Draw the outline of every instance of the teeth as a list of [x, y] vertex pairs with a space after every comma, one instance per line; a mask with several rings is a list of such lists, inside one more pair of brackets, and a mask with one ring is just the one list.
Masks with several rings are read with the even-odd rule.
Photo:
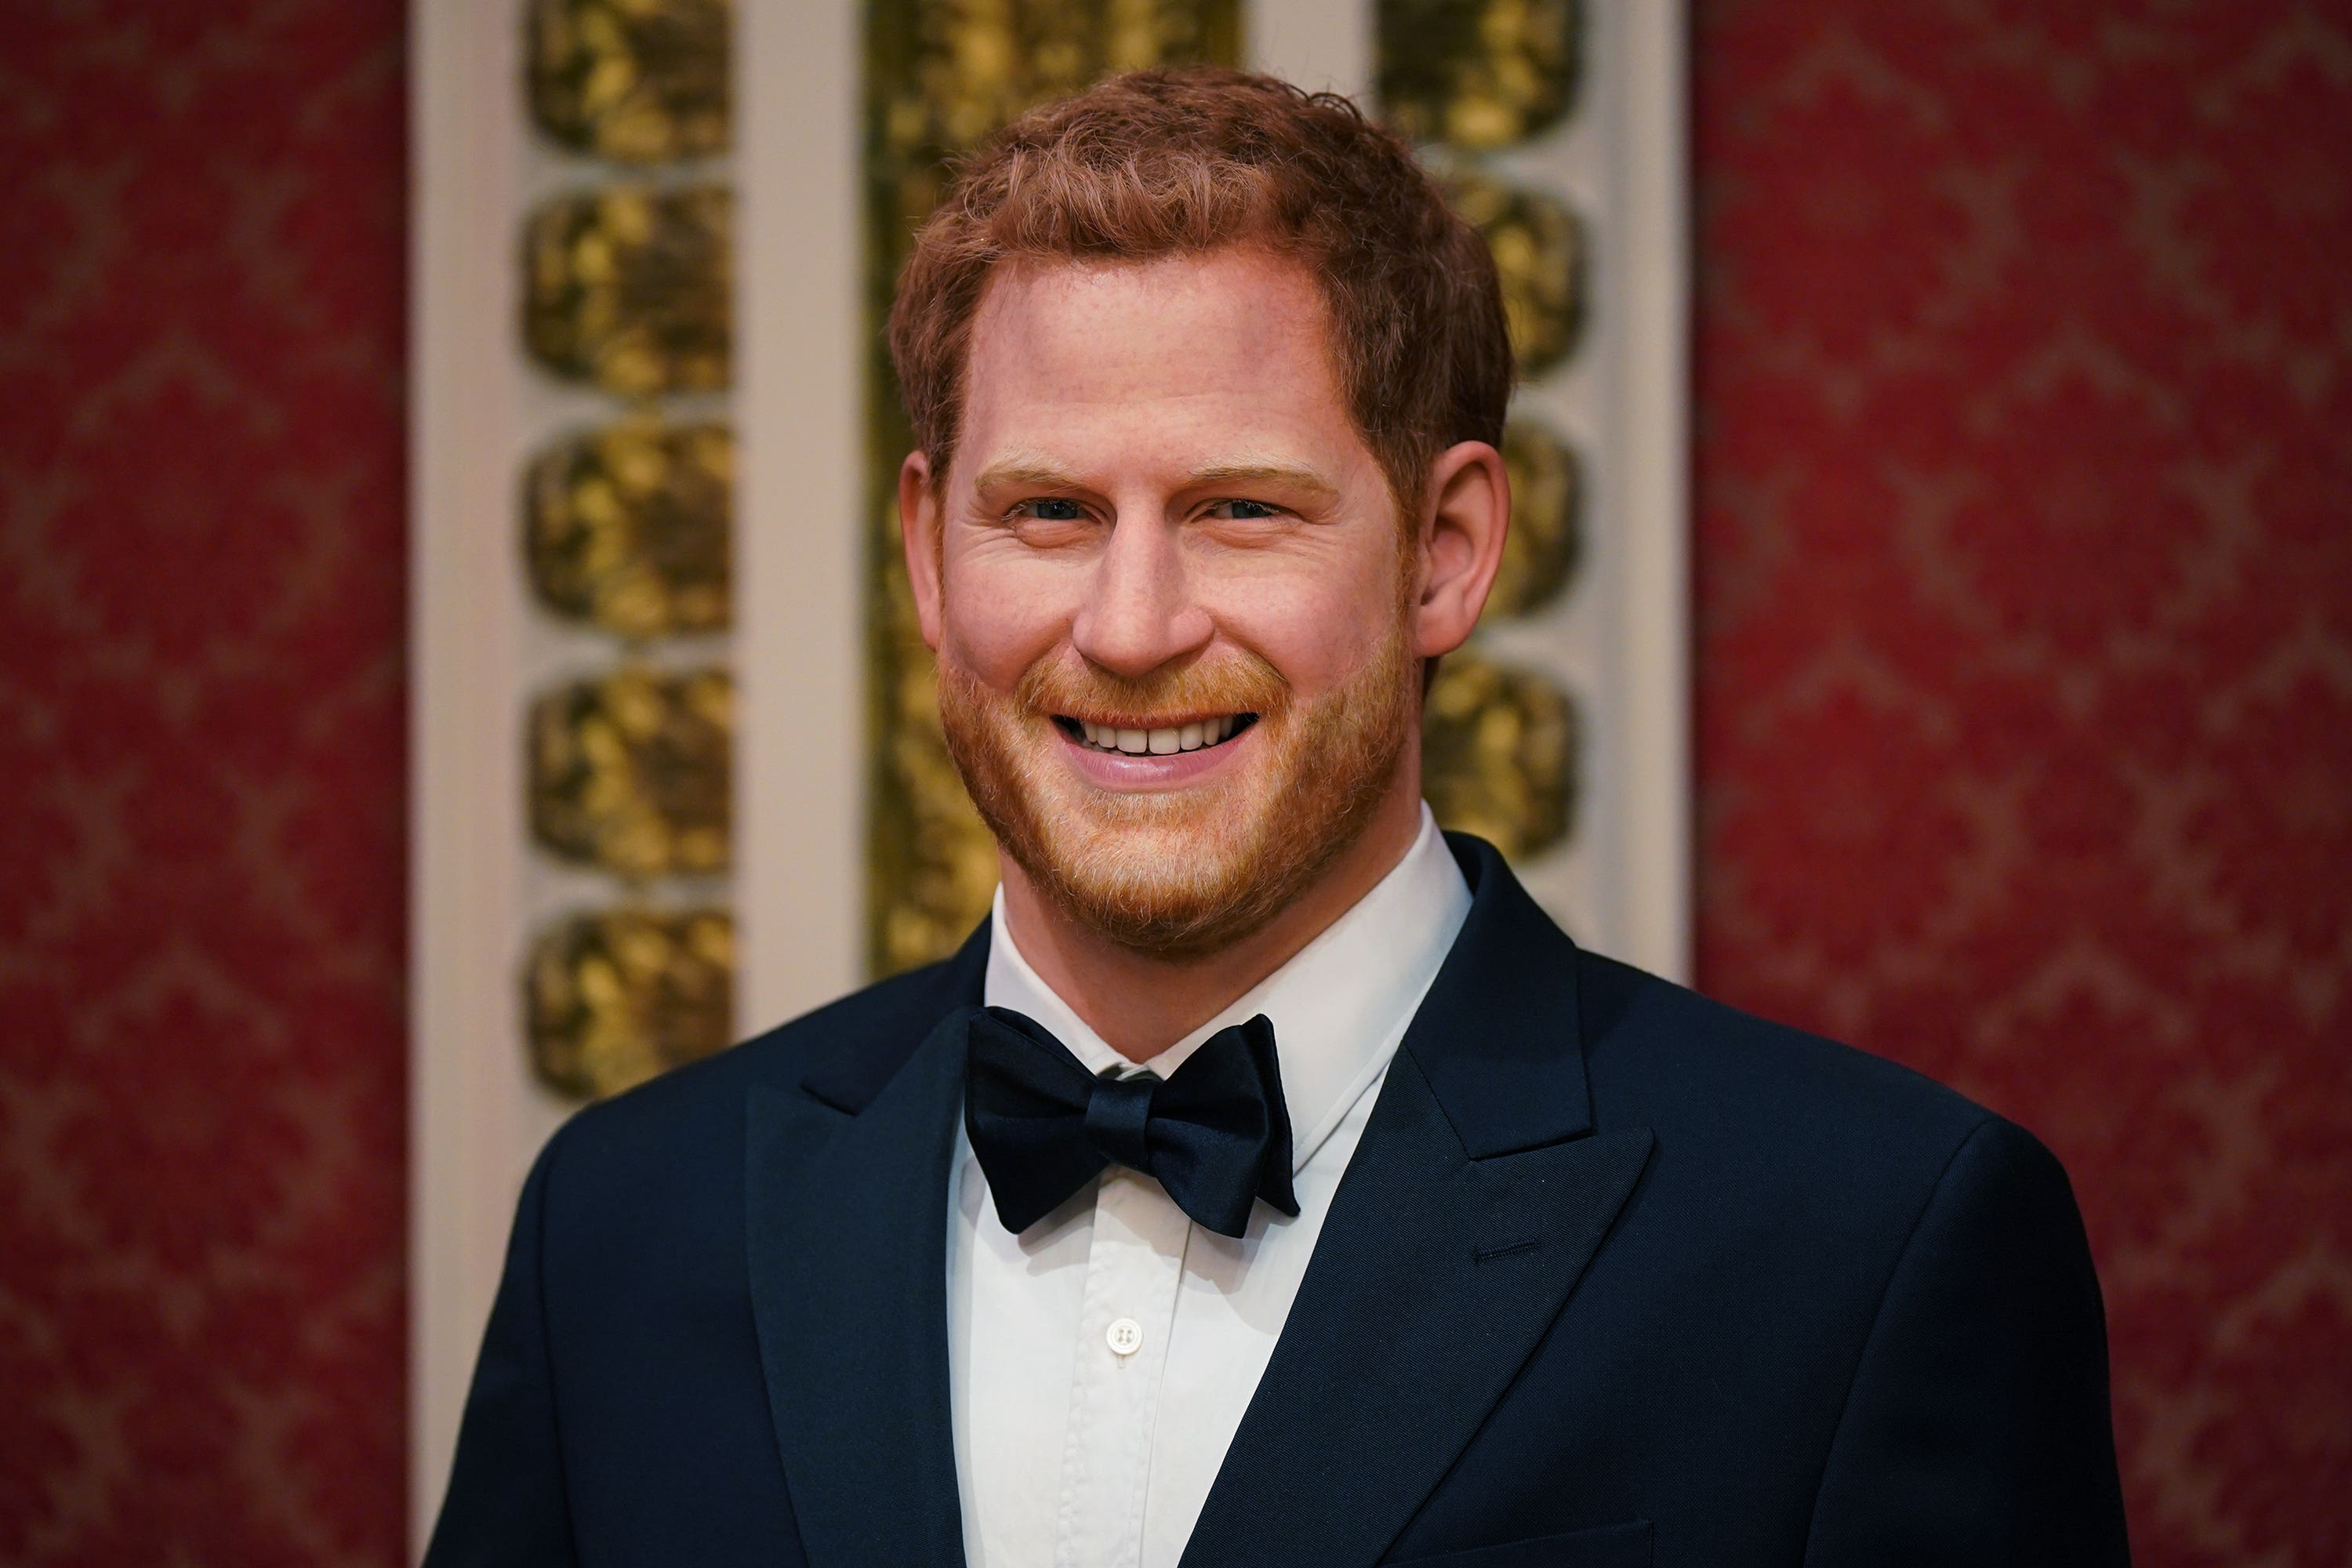
[[1217, 744], [1231, 737], [1238, 729], [1239, 715], [1226, 715], [1218, 718], [1191, 722], [1180, 727], [1123, 728], [1079, 720], [1079, 728], [1088, 744], [1102, 750], [1133, 755], [1165, 755], [1189, 752]]

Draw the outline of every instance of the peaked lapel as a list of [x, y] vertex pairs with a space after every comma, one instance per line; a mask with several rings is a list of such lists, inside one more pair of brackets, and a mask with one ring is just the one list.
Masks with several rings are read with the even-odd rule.
[[857, 1568], [877, 1563], [962, 1564], [962, 1521], [952, 1441], [946, 1314], [946, 1233], [950, 1169], [963, 1088], [963, 1008], [948, 1014], [863, 1107], [838, 1108], [809, 1094], [761, 1085], [747, 1099], [747, 1248], [752, 1302], [770, 1404], [792, 1503], [807, 1557], [814, 1568]]
[[1594, 1133], [1576, 1019], [1574, 949], [1482, 841], [1449, 836], [1475, 893], [1471, 914], [1394, 1058], [1284, 1329], [1204, 1505], [1181, 1561], [1188, 1565], [1371, 1564], [1388, 1548], [1477, 1431], [1561, 1310], [1644, 1169], [1654, 1140], [1646, 1127]]

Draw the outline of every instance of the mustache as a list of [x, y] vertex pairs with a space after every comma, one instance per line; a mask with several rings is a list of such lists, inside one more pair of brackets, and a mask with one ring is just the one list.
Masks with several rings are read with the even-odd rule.
[[1155, 670], [1141, 679], [1129, 679], [1076, 658], [1050, 657], [1026, 670], [1014, 691], [1015, 700], [1024, 706], [1050, 714], [1101, 721], [1115, 719], [1140, 721], [1162, 718], [1178, 721], [1243, 712], [1265, 717], [1281, 710], [1289, 701], [1289, 685], [1266, 659], [1246, 650]]

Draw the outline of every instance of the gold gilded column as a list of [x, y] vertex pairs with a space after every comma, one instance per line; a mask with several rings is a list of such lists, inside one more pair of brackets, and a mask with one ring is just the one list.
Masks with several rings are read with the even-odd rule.
[[876, 973], [890, 973], [950, 953], [985, 914], [997, 873], [994, 846], [962, 790], [938, 725], [932, 660], [918, 635], [899, 549], [895, 498], [898, 467], [912, 444], [881, 342], [891, 292], [913, 232], [938, 200], [951, 159], [1026, 109], [1121, 70], [1184, 62], [1235, 63], [1240, 50], [1235, 0], [869, 0], [866, 28], [866, 310], [873, 350], [868, 415], [868, 959]]
[[[1484, 233], [1496, 259], [1515, 355], [1522, 382], [1542, 378], [1570, 363], [1582, 343], [1590, 289], [1589, 254], [1581, 218], [1553, 195], [1511, 182], [1494, 157], [1550, 131], [1572, 110], [1581, 47], [1582, 11], [1575, 0], [1379, 0], [1378, 71], [1383, 118], [1412, 140], [1443, 179], [1456, 209]], [[1442, 825], [1485, 836], [1515, 860], [1536, 856], [1568, 840], [1576, 821], [1580, 725], [1573, 698], [1548, 675], [1497, 659], [1484, 637], [1442, 663], [1424, 715], [1424, 791]], [[1581, 556], [1582, 466], [1573, 447], [1546, 423], [1515, 412], [1503, 440], [1515, 502], [1505, 559], [1485, 615], [1486, 626], [1523, 619], [1551, 607], [1570, 584]]]
[[527, 216], [520, 243], [521, 343], [541, 373], [561, 386], [594, 395], [603, 412], [549, 438], [527, 462], [517, 489], [519, 541], [537, 615], [581, 670], [542, 683], [520, 720], [532, 852], [562, 878], [566, 906], [536, 931], [521, 979], [525, 1040], [540, 1080], [569, 1097], [603, 1097], [727, 1045], [732, 1037], [733, 928], [723, 881], [731, 861], [732, 684], [720, 641], [731, 617], [733, 439], [722, 408], [731, 380], [732, 196], [721, 162], [730, 148], [730, 6], [725, 0], [530, 0], [523, 5], [525, 103], [542, 148], [563, 161], [564, 186]]

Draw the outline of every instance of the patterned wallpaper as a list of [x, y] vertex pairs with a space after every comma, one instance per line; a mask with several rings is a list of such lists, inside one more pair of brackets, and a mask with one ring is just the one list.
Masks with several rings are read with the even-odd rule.
[[62, 0], [8, 5], [0, 68], [0, 178], [10, 243], [0, 247], [0, 1563], [259, 1567], [396, 1563], [404, 1541], [404, 510], [403, 484], [404, 9], [397, 0], [222, 0], [203, 6]]
[[[2290, 1], [1701, 0], [1697, 91], [1704, 278], [1698, 325], [1702, 980], [1744, 1005], [1841, 1033], [1949, 1077], [2042, 1131], [2074, 1169], [2108, 1286], [2126, 1466], [2144, 1563], [2337, 1565], [2352, 1555], [2352, 915], [2340, 882], [2352, 847], [2352, 315], [2341, 258], [2352, 249], [2352, 15]], [[206, 8], [59, 0], [14, 5], [0, 77], [0, 178], [21, 243], [0, 248], [0, 1563], [394, 1564], [402, 1561], [402, 6], [388, 0], [226, 0]]]
[[1701, 985], [1739, 1004], [1853, 1039], [1943, 1077], [2040, 1131], [2073, 1173], [2107, 1290], [2123, 1465], [2142, 1563], [2342, 1568], [2352, 1553], [2352, 6], [2245, 0], [1712, 0], [1698, 6], [1696, 153], [1701, 187], [1696, 583]]

